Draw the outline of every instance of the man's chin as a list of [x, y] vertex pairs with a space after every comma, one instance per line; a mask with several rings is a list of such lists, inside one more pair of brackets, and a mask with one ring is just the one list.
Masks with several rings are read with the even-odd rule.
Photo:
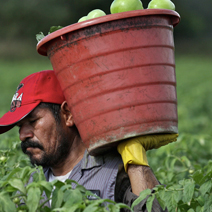
[[30, 153], [25, 153], [29, 156], [30, 160], [30, 161], [33, 166], [38, 165], [36, 166], [42, 165], [40, 166], [45, 166], [45, 160], [44, 162], [43, 158], [37, 156], [37, 157], [34, 155]]
[[47, 159], [49, 158], [44, 157], [38, 158], [34, 156], [31, 155], [30, 158], [31, 163], [33, 166], [38, 165], [36, 166], [51, 167], [52, 163], [51, 164], [52, 160]]
[[30, 157], [30, 161], [33, 166], [37, 166], [35, 165], [40, 166], [40, 165], [43, 166], [43, 165], [42, 161], [35, 159]]

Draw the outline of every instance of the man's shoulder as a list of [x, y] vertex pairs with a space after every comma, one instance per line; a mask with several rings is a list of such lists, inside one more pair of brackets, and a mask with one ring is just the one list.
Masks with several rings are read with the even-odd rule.
[[96, 155], [90, 155], [88, 151], [86, 151], [83, 158], [81, 162], [81, 169], [89, 169], [94, 167], [103, 166], [107, 165], [116, 166], [116, 164], [118, 164], [122, 163], [122, 160], [120, 154], [116, 151], [109, 151]]
[[112, 162], [110, 161], [118, 162], [122, 163], [122, 159], [120, 154], [115, 150], [113, 150], [105, 152], [105, 154], [103, 154], [104, 161], [107, 162]]
[[112, 150], [103, 152], [100, 154], [94, 156], [94, 159], [96, 160], [100, 160], [104, 161], [101, 163], [106, 164], [118, 164], [123, 163], [122, 160], [121, 156], [117, 151], [116, 149]]

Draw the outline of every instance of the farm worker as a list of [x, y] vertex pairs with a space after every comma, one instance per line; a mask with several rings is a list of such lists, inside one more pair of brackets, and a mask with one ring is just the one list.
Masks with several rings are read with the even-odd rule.
[[[68, 106], [54, 72], [50, 70], [46, 70], [40, 72], [34, 73], [23, 79], [17, 88], [16, 92], [12, 99], [10, 110], [0, 119], [0, 133], [4, 133], [15, 126], [19, 126], [19, 135], [23, 152], [29, 156], [32, 164], [40, 165], [44, 167], [44, 171], [47, 181], [52, 181], [56, 179], [63, 181], [69, 178], [75, 181], [102, 198], [106, 198], [127, 204], [130, 206], [137, 197], [141, 191], [148, 188], [152, 189], [158, 182], [148, 164], [145, 150], [141, 144], [134, 144], [134, 139], [121, 143], [118, 147], [118, 151], [110, 152], [100, 156], [93, 156], [89, 155], [74, 123], [73, 117]], [[137, 207], [136, 211], [147, 211], [145, 205], [147, 200], [143, 200]], [[163, 211], [155, 198], [152, 211]], [[134, 158], [133, 152], [140, 151], [138, 158]], [[129, 143], [133, 144], [131, 148]], [[50, 206], [48, 201], [47, 206]]]

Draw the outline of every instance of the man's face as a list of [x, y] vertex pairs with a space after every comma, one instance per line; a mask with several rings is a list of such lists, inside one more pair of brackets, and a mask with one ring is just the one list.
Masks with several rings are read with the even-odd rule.
[[36, 107], [31, 113], [18, 123], [19, 129], [20, 140], [23, 141], [21, 145], [23, 152], [29, 156], [32, 164], [35, 164], [45, 166], [50, 166], [52, 167], [59, 164], [66, 159], [70, 152], [71, 147], [71, 143], [70, 136], [68, 133], [67, 127], [62, 123], [57, 123], [51, 111], [47, 108]]

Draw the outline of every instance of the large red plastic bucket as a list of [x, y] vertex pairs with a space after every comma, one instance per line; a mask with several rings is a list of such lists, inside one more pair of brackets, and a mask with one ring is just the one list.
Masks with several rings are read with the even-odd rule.
[[83, 141], [87, 146], [91, 154], [97, 154], [107, 150], [115, 145], [121, 140], [135, 136], [160, 133], [178, 133], [178, 127], [177, 104], [174, 48], [173, 27], [178, 24], [180, 17], [178, 13], [170, 10], [152, 9], [139, 10], [109, 15], [79, 23], [73, 24], [50, 34], [41, 40], [37, 46], [37, 51], [42, 55], [47, 55], [51, 62], [74, 118], [75, 122]]

